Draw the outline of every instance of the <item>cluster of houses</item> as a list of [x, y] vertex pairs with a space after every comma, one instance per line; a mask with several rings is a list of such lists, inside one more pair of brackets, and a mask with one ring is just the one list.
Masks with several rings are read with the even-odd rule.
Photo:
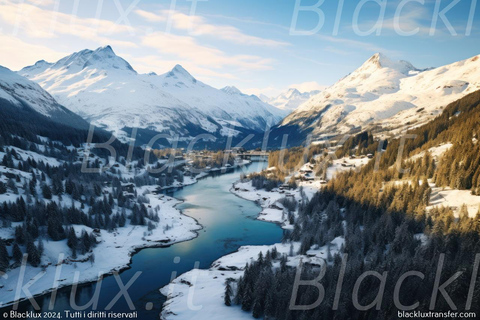
[[304, 181], [311, 181], [315, 180], [315, 175], [313, 171], [314, 167], [314, 165], [309, 163], [306, 163], [299, 171], [299, 178]]
[[359, 158], [362, 159], [366, 158], [371, 159], [375, 156], [374, 155], [370, 153], [366, 155], [361, 155], [357, 157], [356, 155], [352, 155], [348, 158], [353, 159]]

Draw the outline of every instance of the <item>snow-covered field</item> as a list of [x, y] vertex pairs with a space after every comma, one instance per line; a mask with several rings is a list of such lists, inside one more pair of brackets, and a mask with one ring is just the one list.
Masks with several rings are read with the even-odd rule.
[[367, 158], [368, 157], [363, 158], [359, 158], [351, 159], [347, 157], [339, 159], [337, 159], [332, 161], [332, 165], [327, 168], [326, 179], [329, 180], [333, 179], [339, 172], [341, 172], [353, 170], [357, 170], [364, 165], [368, 163], [371, 159]]
[[[465, 205], [468, 211], [469, 217], [475, 217], [480, 208], [480, 196], [472, 195], [470, 190], [464, 190], [452, 189], [448, 187], [438, 187], [429, 179], [429, 185], [431, 190], [429, 206], [426, 207], [427, 212], [428, 211], [436, 207], [447, 207], [451, 208], [457, 218], [462, 206]], [[412, 184], [412, 180], [394, 180], [396, 181], [391, 181], [385, 184], [385, 186], [391, 185], [400, 186], [405, 183]], [[423, 181], [419, 181], [420, 186]]]
[[[168, 245], [194, 238], [201, 227], [193, 218], [184, 215], [174, 207], [181, 201], [162, 195], [147, 194], [152, 208], [159, 206], [160, 221], [155, 229], [149, 232], [147, 226], [137, 226], [127, 225], [110, 233], [104, 230], [99, 230], [97, 237], [98, 245], [93, 249], [94, 259], [93, 264], [89, 259], [91, 252], [83, 256], [78, 256], [75, 260], [67, 258], [70, 254], [70, 250], [67, 245], [67, 240], [45, 243], [45, 251], [42, 257], [42, 265], [47, 265], [46, 268], [37, 268], [27, 265], [25, 269], [17, 268], [10, 271], [0, 279], [0, 290], [1, 302], [6, 305], [17, 299], [23, 299], [27, 297], [26, 292], [19, 289], [24, 285], [28, 285], [28, 289], [33, 296], [51, 291], [55, 286], [67, 286], [76, 282], [80, 283], [96, 281], [101, 274], [107, 274], [127, 268], [132, 254], [137, 250], [143, 248]], [[85, 226], [74, 226], [78, 236], [84, 230], [93, 231]], [[10, 238], [14, 234], [6, 234], [7, 229], [3, 229], [2, 238]], [[154, 186], [149, 186], [142, 189], [149, 189], [154, 190]]]
[[[229, 307], [224, 305], [224, 299], [225, 283], [228, 278], [237, 279], [242, 275], [245, 264], [257, 258], [260, 251], [264, 253], [276, 246], [279, 253], [288, 253], [290, 249], [289, 245], [279, 244], [272, 246], [243, 246], [236, 252], [216, 260], [209, 269], [205, 270], [194, 269], [178, 277], [169, 284], [161, 289], [161, 293], [167, 296], [168, 300], [165, 302], [161, 317], [166, 320], [173, 319], [195, 319], [199, 320], [208, 319], [216, 319], [220, 320], [229, 319], [252, 319], [251, 314], [243, 311], [239, 307], [233, 306]], [[300, 244], [296, 244], [297, 251]]]
[[476, 196], [471, 194], [470, 190], [459, 190], [447, 188], [433, 187], [432, 190], [430, 202], [430, 206], [426, 208], [429, 210], [436, 206], [444, 206], [449, 207], [453, 209], [455, 215], [458, 215], [462, 206], [462, 205], [466, 205], [470, 217], [475, 217], [480, 207], [480, 196]]
[[[447, 151], [454, 145], [450, 143], [445, 143], [438, 146], [434, 147], [428, 149], [428, 152], [437, 160]], [[421, 158], [425, 155], [425, 151], [423, 151], [413, 156], [408, 159], [409, 160], [416, 160]]]

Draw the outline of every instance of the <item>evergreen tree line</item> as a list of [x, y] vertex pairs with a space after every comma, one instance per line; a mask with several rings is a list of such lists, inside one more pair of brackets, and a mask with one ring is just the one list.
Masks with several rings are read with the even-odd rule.
[[[403, 305], [419, 304], [416, 310], [429, 311], [439, 263], [444, 256], [440, 284], [459, 272], [462, 274], [446, 288], [458, 310], [464, 310], [474, 266], [475, 253], [480, 253], [480, 212], [474, 217], [469, 216], [466, 206], [461, 207], [456, 218], [451, 208], [442, 207], [425, 210], [429, 204], [431, 191], [428, 178], [438, 185], [445, 185], [477, 192], [479, 163], [477, 146], [480, 92], [476, 92], [448, 106], [440, 116], [431, 122], [409, 132], [417, 134], [416, 138], [405, 142], [405, 153], [399, 163], [397, 158], [400, 140], [390, 140], [380, 159], [380, 167], [378, 171], [373, 160], [359, 170], [340, 173], [309, 201], [300, 203], [293, 231], [285, 236], [285, 242], [296, 241], [301, 243], [298, 254], [305, 254], [313, 246], [330, 248], [333, 239], [343, 236], [345, 243], [334, 255], [328, 254], [326, 272], [321, 281], [325, 289], [325, 296], [321, 305], [311, 310], [299, 311], [289, 309], [296, 268], [279, 266], [277, 262], [268, 264], [259, 272], [259, 265], [265, 265], [264, 258], [250, 264], [257, 267], [253, 273], [250, 265], [246, 267], [244, 275], [237, 283], [234, 302], [257, 317], [284, 319], [391, 319], [396, 317], [398, 311], [393, 299], [397, 280], [408, 271], [419, 271], [425, 275], [424, 280], [414, 276], [406, 278], [400, 290], [400, 300]], [[355, 307], [352, 295], [356, 281], [365, 271], [388, 272], [380, 311], [373, 307], [364, 312]], [[358, 302], [364, 307], [374, 301], [379, 290], [380, 280], [373, 277], [367, 277], [359, 288]], [[316, 300], [318, 292], [314, 286], [303, 286], [298, 290], [297, 304], [308, 305]], [[452, 147], [438, 162], [425, 150], [445, 142], [452, 142]], [[336, 287], [342, 264], [342, 257], [348, 257], [338, 306], [334, 309]], [[305, 264], [302, 270], [302, 279], [313, 279], [319, 275], [319, 266]], [[453, 309], [440, 293], [435, 302], [435, 311], [448, 311]], [[472, 297], [471, 311], [480, 312], [480, 293], [477, 285]], [[279, 311], [272, 313], [266, 303], [269, 295], [274, 295]], [[268, 285], [265, 293], [260, 288], [259, 277], [261, 273], [269, 274], [263, 279]], [[413, 161], [409, 157], [423, 151], [425, 155]], [[398, 171], [397, 163], [405, 170]], [[349, 148], [357, 148], [353, 141]], [[278, 294], [283, 290], [287, 293]]]

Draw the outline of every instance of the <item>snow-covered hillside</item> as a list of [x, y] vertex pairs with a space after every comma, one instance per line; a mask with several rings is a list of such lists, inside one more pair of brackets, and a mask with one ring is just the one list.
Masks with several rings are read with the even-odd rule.
[[271, 98], [264, 96], [261, 97], [262, 101], [263, 101], [279, 109], [288, 111], [290, 112], [296, 109], [301, 105], [307, 101], [312, 97], [320, 93], [320, 91], [316, 90], [308, 92], [301, 92], [295, 88], [291, 88], [286, 91], [275, 97]]
[[63, 107], [48, 93], [37, 84], [27, 79], [4, 67], [0, 66], [0, 102], [3, 107], [7, 105], [24, 109], [28, 108], [45, 116], [56, 122], [60, 122], [77, 127], [87, 126], [82, 119]]
[[[175, 206], [181, 201], [161, 194], [161, 190], [195, 183], [197, 179], [193, 175], [184, 176], [179, 167], [183, 165], [181, 161], [156, 178], [151, 175], [143, 160], [144, 150], [134, 147], [132, 162], [127, 165], [125, 157], [118, 155], [114, 157], [103, 154], [92, 144], [86, 142], [88, 124], [77, 115], [62, 107], [38, 85], [4, 68], [0, 68], [0, 186], [0, 271], [3, 275], [0, 286], [3, 307], [38, 294], [46, 293], [58, 287], [97, 280], [99, 276], [126, 268], [137, 249], [170, 244], [195, 238], [200, 227], [195, 219], [183, 215]], [[93, 134], [93, 141], [106, 141], [109, 135], [97, 129]], [[20, 291], [16, 289], [24, 280], [29, 281], [29, 291]], [[56, 112], [65, 112], [62, 123], [54, 123]], [[119, 153], [128, 147], [117, 142], [111, 143]], [[151, 165], [161, 167], [165, 162], [153, 157]], [[85, 173], [84, 167], [99, 169], [97, 174]], [[82, 122], [84, 128], [65, 124]]]
[[262, 102], [257, 96], [243, 94], [240, 90], [232, 86], [227, 86], [220, 90], [214, 88], [196, 79], [186, 70], [180, 65], [176, 65], [171, 71], [159, 76], [152, 75], [148, 76], [149, 81], [153, 82], [164, 90], [190, 106], [198, 109], [202, 112], [212, 117], [221, 123], [226, 122], [238, 126], [261, 131], [267, 126], [272, 126], [278, 123], [287, 113]]
[[316, 135], [336, 133], [345, 133], [355, 128], [371, 126], [376, 124], [389, 129], [402, 129], [423, 123], [440, 113], [444, 106], [480, 88], [480, 56], [476, 56], [469, 59], [433, 69], [425, 70], [418, 70], [411, 63], [404, 61], [394, 62], [382, 54], [376, 53], [359, 68], [330, 87], [310, 99], [282, 121], [281, 126], [290, 125], [298, 125], [302, 131], [310, 127]]
[[249, 96], [236, 92], [216, 89], [197, 80], [178, 64], [171, 71], [163, 75], [149, 74], [138, 74], [127, 61], [116, 55], [109, 45], [95, 50], [83, 50], [66, 57], [53, 64], [40, 61], [33, 66], [22, 69], [19, 73], [38, 83], [58, 99], [60, 103], [97, 125], [101, 125], [112, 131], [134, 126], [161, 132], [174, 132], [184, 137], [193, 136], [201, 132], [224, 133], [223, 127], [234, 125], [253, 130], [263, 130], [267, 125], [272, 126], [280, 121], [285, 113], [262, 102], [256, 96]]

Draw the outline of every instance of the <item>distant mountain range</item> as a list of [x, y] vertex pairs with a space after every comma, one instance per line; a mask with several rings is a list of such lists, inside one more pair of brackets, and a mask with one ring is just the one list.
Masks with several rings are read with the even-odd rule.
[[171, 71], [162, 75], [137, 73], [128, 62], [116, 55], [109, 45], [95, 50], [85, 50], [71, 54], [54, 63], [40, 61], [33, 65], [24, 68], [17, 73], [36, 82], [56, 98], [59, 103], [96, 125], [115, 132], [121, 137], [129, 132], [129, 128], [137, 127], [151, 132], [146, 136], [151, 136], [159, 132], [180, 136], [182, 140], [187, 141], [199, 134], [206, 133], [220, 139], [230, 134], [237, 136], [252, 132], [259, 133], [280, 122], [287, 113], [263, 102], [257, 96], [244, 94], [234, 87], [228, 87], [218, 90], [196, 79], [180, 65], [176, 65]]
[[291, 112], [307, 101], [313, 96], [320, 93], [320, 90], [316, 90], [308, 92], [301, 92], [295, 88], [289, 88], [287, 91], [283, 92], [276, 97], [270, 98], [264, 95], [258, 96], [261, 100], [279, 109], [289, 111]]
[[[257, 147], [261, 145], [264, 130], [271, 127], [268, 146], [277, 147], [281, 145], [285, 135], [288, 134], [287, 146], [302, 144], [310, 133], [315, 141], [346, 133], [370, 130], [378, 135], [395, 133], [426, 123], [441, 112], [446, 105], [480, 88], [480, 55], [444, 66], [420, 71], [407, 61], [394, 61], [379, 53], [372, 56], [359, 68], [324, 90], [304, 93], [292, 88], [275, 98], [260, 97], [244, 94], [232, 85], [218, 90], [196, 79], [179, 64], [163, 75], [137, 73], [128, 62], [116, 55], [109, 45], [95, 50], [84, 50], [68, 56], [54, 63], [49, 63], [42, 60], [19, 71], [17, 75], [6, 69], [0, 75], [0, 97], [17, 105], [26, 104], [52, 119], [65, 119], [78, 123], [80, 118], [66, 109], [62, 105], [90, 122], [114, 132], [121, 138], [125, 138], [134, 127], [138, 128], [143, 145], [159, 132], [180, 136], [185, 145], [197, 134], [210, 134], [209, 139], [219, 145], [225, 143], [227, 135], [233, 135], [236, 142], [251, 134], [255, 134], [255, 142], [251, 142], [247, 147]], [[23, 88], [29, 88], [28, 95]], [[26, 76], [30, 81], [18, 75]]]

